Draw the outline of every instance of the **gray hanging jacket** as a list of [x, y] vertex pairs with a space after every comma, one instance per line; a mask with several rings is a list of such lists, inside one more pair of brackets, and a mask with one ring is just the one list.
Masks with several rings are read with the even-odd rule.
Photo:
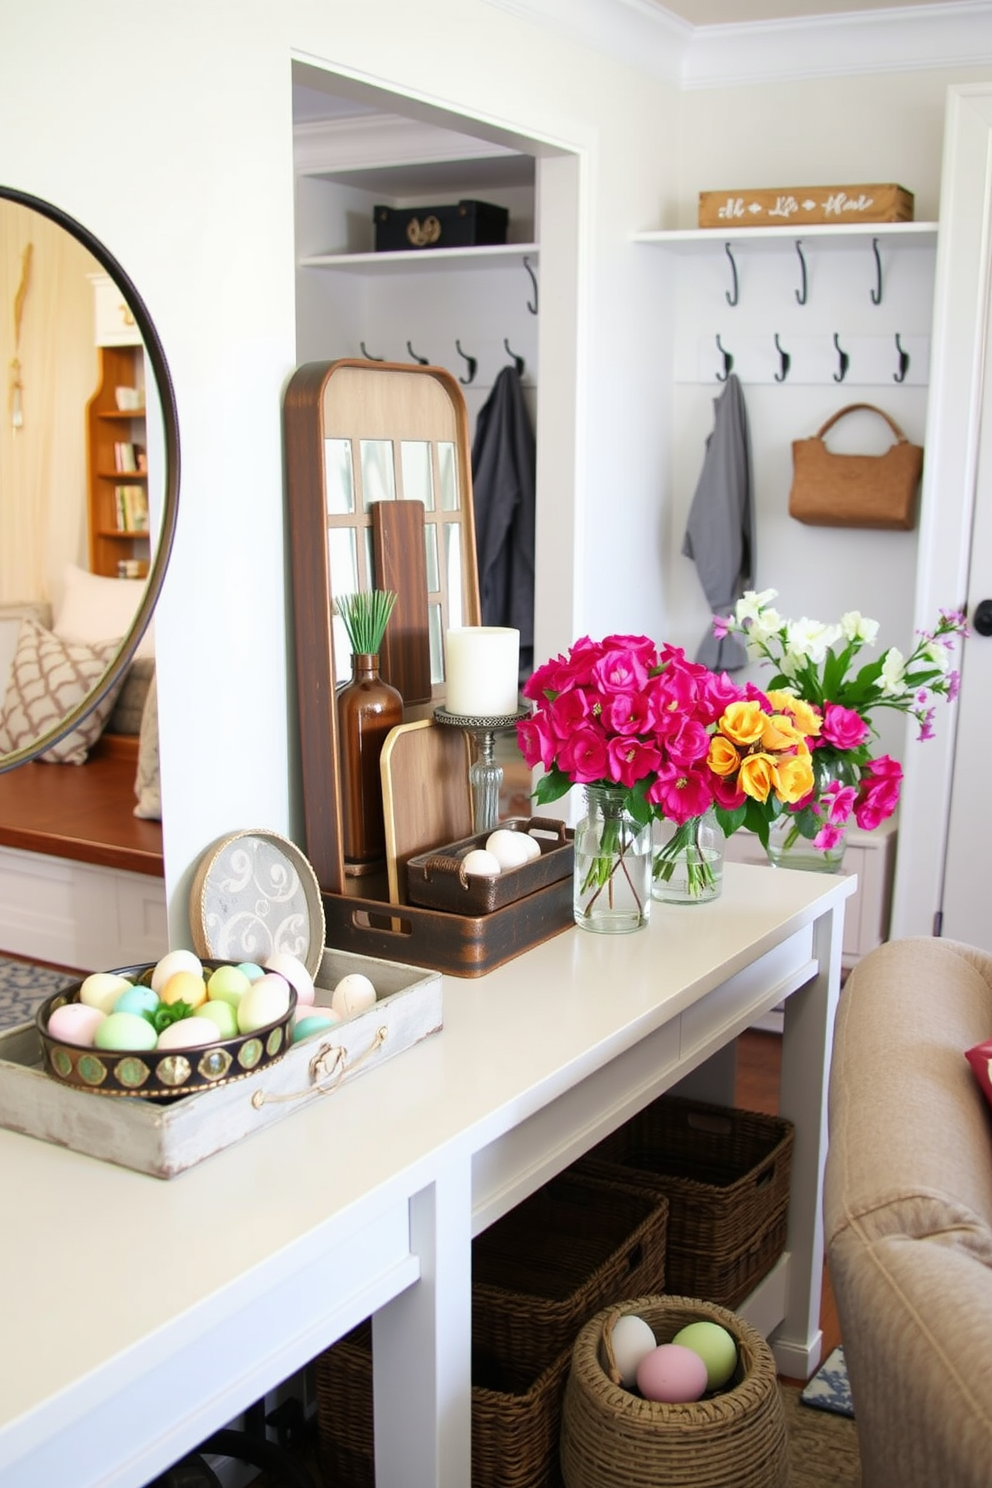
[[473, 498], [482, 624], [517, 628], [520, 633], [520, 679], [523, 683], [533, 670], [536, 473], [536, 443], [517, 368], [509, 365], [499, 372], [489, 397], [479, 413], [472, 451]]
[[[704, 461], [688, 517], [681, 553], [695, 561], [700, 582], [714, 615], [730, 615], [744, 590], [755, 586], [755, 516], [747, 415], [741, 386], [736, 374], [730, 374], [721, 395], [714, 401], [714, 427], [706, 442]], [[747, 664], [746, 650], [735, 635], [718, 639], [708, 628], [696, 654], [696, 661], [718, 672], [738, 670]]]

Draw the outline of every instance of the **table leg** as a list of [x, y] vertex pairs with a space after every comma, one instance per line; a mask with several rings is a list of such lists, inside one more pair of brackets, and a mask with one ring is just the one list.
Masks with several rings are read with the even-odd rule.
[[411, 1243], [421, 1262], [421, 1280], [374, 1314], [373, 1325], [376, 1488], [464, 1488], [471, 1480], [471, 1165], [467, 1160], [449, 1164], [437, 1181], [411, 1199]]
[[819, 1325], [824, 1245], [822, 1207], [822, 1185], [827, 1146], [827, 1084], [840, 977], [844, 905], [823, 915], [815, 924], [813, 949], [819, 968], [817, 975], [785, 1001], [779, 1113], [795, 1125], [787, 1246], [790, 1257], [788, 1304], [785, 1318], [770, 1340], [779, 1372], [791, 1378], [808, 1379], [819, 1365], [823, 1338]]

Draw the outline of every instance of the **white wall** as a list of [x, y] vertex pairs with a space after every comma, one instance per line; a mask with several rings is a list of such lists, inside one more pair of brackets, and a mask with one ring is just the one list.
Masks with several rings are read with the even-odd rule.
[[[676, 97], [660, 83], [474, 0], [282, 0], [281, 5], [247, 6], [240, 0], [179, 0], [125, 10], [104, 0], [78, 8], [57, 0], [0, 0], [0, 181], [46, 196], [80, 219], [107, 244], [139, 286], [160, 331], [176, 383], [183, 447], [181, 514], [172, 564], [156, 625], [159, 660], [167, 874], [173, 939], [186, 939], [185, 901], [193, 865], [205, 846], [223, 832], [255, 825], [290, 832], [299, 824], [285, 556], [280, 407], [295, 353], [290, 59], [295, 53], [580, 151], [579, 280], [545, 322], [577, 327], [576, 449], [543, 453], [540, 531], [547, 593], [539, 599], [539, 648], [563, 645], [580, 630], [659, 629], [663, 614], [659, 558], [671, 479], [666, 451], [673, 413], [667, 385], [653, 373], [669, 333], [657, 273], [629, 237], [640, 228], [671, 224], [699, 185], [795, 175], [801, 161], [818, 175], [907, 179], [928, 207], [936, 203], [943, 79], [917, 74], [845, 84], [843, 108], [830, 110], [828, 84], [793, 89], [787, 128], [776, 106], [779, 89]], [[572, 389], [559, 387], [550, 394], [569, 404]]]

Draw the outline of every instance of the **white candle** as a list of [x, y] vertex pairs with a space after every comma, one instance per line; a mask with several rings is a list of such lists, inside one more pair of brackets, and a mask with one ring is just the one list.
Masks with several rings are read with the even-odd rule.
[[516, 713], [518, 705], [520, 635], [518, 629], [480, 626], [449, 630], [446, 635], [446, 711], [454, 715], [484, 718], [509, 716]]

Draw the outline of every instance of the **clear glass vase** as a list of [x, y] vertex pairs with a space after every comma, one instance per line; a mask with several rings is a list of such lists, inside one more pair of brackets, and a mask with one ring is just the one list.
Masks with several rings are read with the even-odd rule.
[[625, 790], [587, 784], [585, 791], [585, 815], [576, 827], [574, 837], [574, 919], [580, 928], [599, 933], [628, 933], [646, 926], [650, 914], [651, 836], [650, 823], [642, 826], [632, 818], [625, 806]]
[[[767, 853], [770, 863], [777, 867], [829, 873], [841, 872], [846, 848], [846, 827], [841, 829], [839, 838], [832, 847], [825, 849], [815, 848], [812, 838], [804, 836], [797, 824], [795, 814], [787, 810], [770, 825]], [[844, 786], [858, 784], [858, 771], [840, 758], [817, 758], [813, 753], [817, 800], [829, 784], [836, 782]], [[827, 811], [824, 806], [820, 820], [827, 821]]]
[[725, 853], [725, 838], [712, 809], [679, 825], [668, 820], [655, 820], [652, 829], [653, 856], [651, 892], [653, 898], [662, 902], [681, 904], [698, 904], [715, 900], [721, 894]]

